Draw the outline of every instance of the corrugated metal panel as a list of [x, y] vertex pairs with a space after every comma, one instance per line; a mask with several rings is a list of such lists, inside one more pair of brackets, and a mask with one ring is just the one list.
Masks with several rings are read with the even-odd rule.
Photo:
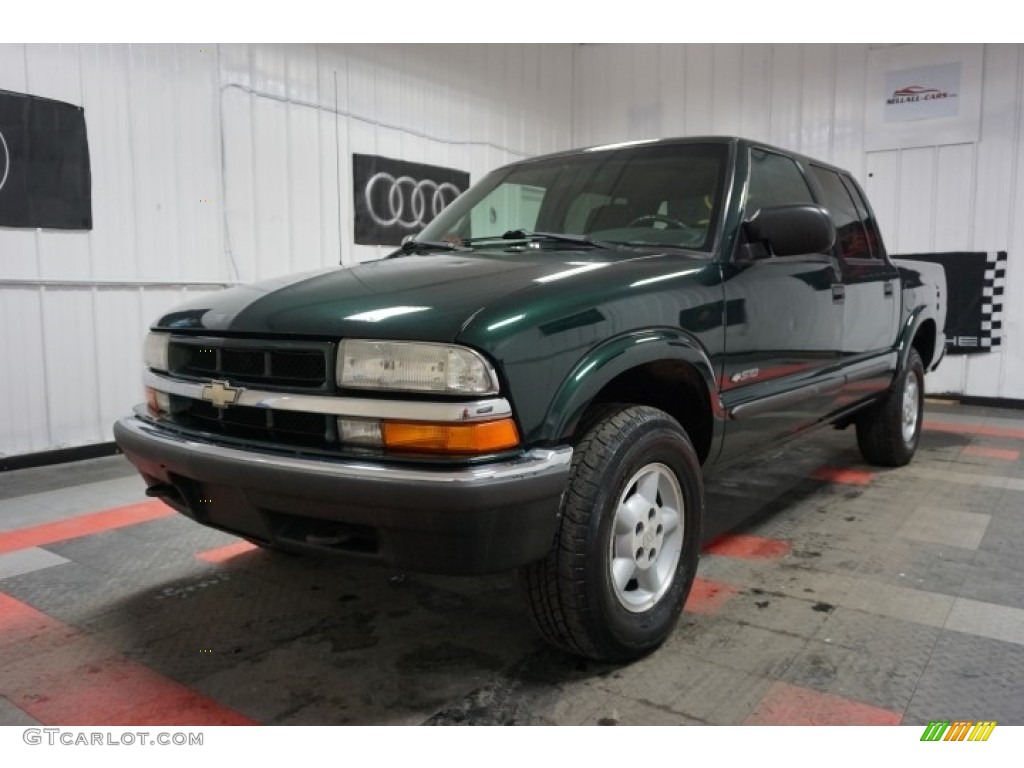
[[740, 89], [741, 108], [737, 131], [742, 135], [759, 141], [770, 141], [771, 92], [769, 75], [771, 71], [772, 52], [770, 45], [741, 45], [742, 59], [742, 83]]
[[[983, 81], [981, 138], [977, 146], [977, 173], [973, 181], [976, 187], [973, 244], [980, 250], [1005, 250], [1011, 236], [1012, 221], [1020, 215], [1012, 206], [1014, 186], [1014, 171], [1022, 149], [1016, 142], [1020, 107], [1018, 73], [1020, 46], [990, 45], [985, 50]], [[982, 396], [1024, 397], [1024, 381], [1007, 382], [1001, 387], [1003, 362], [1006, 357], [1005, 350], [998, 353], [972, 356], [967, 363], [964, 388], [967, 393]], [[1024, 311], [1024, 301], [1003, 301], [1005, 313], [1019, 317]], [[1010, 258], [1019, 259], [1022, 254], [1010, 254]]]
[[813, 157], [831, 158], [836, 95], [835, 88], [835, 45], [808, 45], [803, 47], [801, 87], [801, 123], [800, 150]]
[[770, 113], [770, 139], [773, 144], [784, 147], [799, 150], [802, 130], [801, 121], [802, 102], [803, 46], [775, 45], [773, 49], [770, 90], [771, 94]]
[[738, 45], [718, 45], [714, 47], [712, 61], [712, 132], [718, 134], [734, 130], [736, 125], [740, 124], [744, 107], [743, 103], [736, 98], [736, 94], [742, 91], [743, 48]]
[[864, 144], [864, 104], [868, 46], [847, 44], [835, 47], [834, 114], [832, 121], [832, 162], [851, 171], [863, 182], [865, 165]]
[[[0, 357], [4, 362], [0, 382], [0, 403], [4, 404], [0, 411], [0, 454], [13, 454], [42, 450], [51, 446], [47, 402], [46, 364], [43, 353], [42, 317], [40, 291], [37, 287], [0, 288]], [[0, 237], [8, 234], [0, 231]]]
[[[679, 75], [685, 71], [686, 48], [684, 46], [663, 44], [658, 46], [659, 90], [661, 97], [661, 136], [681, 135], [685, 134], [685, 118], [687, 107], [685, 99], [686, 80]], [[604, 98], [603, 94], [597, 89], [597, 85], [589, 86], [585, 83], [580, 83], [577, 78], [576, 88], [578, 92], [587, 87], [587, 92], [598, 91], [589, 98]], [[578, 107], [573, 121], [574, 125], [584, 124], [588, 121], [579, 119], [581, 114]], [[583, 103], [577, 99], [576, 104]]]
[[935, 147], [904, 149], [899, 155], [899, 182], [897, 202], [895, 239], [890, 248], [898, 253], [910, 253], [934, 251], [933, 220], [934, 177], [936, 156]]
[[1014, 100], [1016, 107], [1016, 122], [1014, 144], [1016, 149], [1013, 165], [1014, 176], [1011, 194], [1007, 204], [1012, 212], [1008, 251], [1011, 260], [1007, 274], [1006, 296], [1002, 338], [1004, 363], [999, 385], [999, 392], [1020, 392], [1024, 382], [1024, 311], [1010, 308], [1013, 304], [1021, 305], [1020, 296], [1024, 294], [1024, 272], [1021, 255], [1024, 250], [1024, 216], [1017, 215], [1024, 200], [1024, 158], [1020, 157], [1024, 145], [1024, 56], [1018, 46], [1017, 66], [1017, 86]]
[[105, 280], [135, 279], [140, 275], [136, 236], [136, 208], [134, 154], [132, 143], [129, 65], [129, 47], [125, 45], [93, 45], [82, 47], [82, 80], [93, 181], [93, 212], [94, 228], [90, 236], [93, 254], [92, 277]]
[[683, 135], [699, 135], [712, 133], [713, 103], [713, 45], [695, 44], [685, 46], [685, 60], [683, 72], [685, 79], [684, 91], [685, 109]]
[[973, 201], [973, 185], [964, 181], [974, 178], [975, 147], [971, 144], [940, 146], [937, 151], [934, 191], [935, 196], [932, 246], [952, 251], [965, 250], [971, 247], [974, 230]]
[[49, 440], [55, 448], [92, 442], [103, 430], [99, 423], [98, 406], [98, 384], [93, 292], [88, 287], [64, 290], [43, 290], [41, 294], [42, 340], [45, 364], [47, 404], [50, 431]]

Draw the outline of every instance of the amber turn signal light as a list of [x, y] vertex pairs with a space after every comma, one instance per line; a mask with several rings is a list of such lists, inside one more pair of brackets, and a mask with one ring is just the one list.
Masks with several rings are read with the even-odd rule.
[[448, 424], [413, 422], [383, 422], [383, 444], [389, 450], [452, 453], [483, 453], [515, 447], [519, 442], [518, 432], [511, 418], [493, 421], [459, 424]]
[[170, 401], [169, 397], [166, 393], [160, 392], [150, 387], [145, 387], [147, 409], [150, 415], [156, 418], [161, 416], [170, 410]]

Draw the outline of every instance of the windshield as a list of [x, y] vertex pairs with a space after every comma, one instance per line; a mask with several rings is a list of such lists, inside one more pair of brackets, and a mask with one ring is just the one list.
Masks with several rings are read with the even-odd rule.
[[719, 218], [728, 148], [725, 144], [662, 144], [576, 153], [519, 164], [496, 170], [468, 190], [423, 230], [416, 240], [459, 244], [493, 237], [503, 246], [502, 235], [515, 231], [586, 235], [594, 240], [628, 245], [673, 246], [705, 251], [711, 249]]

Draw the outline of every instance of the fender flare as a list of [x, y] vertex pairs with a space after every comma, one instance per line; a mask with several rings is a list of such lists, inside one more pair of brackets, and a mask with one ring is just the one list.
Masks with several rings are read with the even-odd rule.
[[[935, 322], [935, 320], [925, 306], [920, 306], [913, 309], [904, 322], [897, 337], [895, 348], [898, 356], [896, 370], [897, 377], [902, 373], [906, 366], [915, 336], [923, 323], [929, 319]], [[936, 349], [933, 353], [933, 361], [940, 360], [944, 350]], [[940, 337], [940, 332], [937, 327], [936, 342]]]
[[686, 363], [698, 372], [706, 389], [713, 412], [714, 433], [712, 437], [712, 454], [716, 450], [721, 436], [721, 426], [724, 413], [718, 391], [715, 369], [703, 347], [695, 338], [677, 329], [655, 328], [631, 332], [608, 339], [589, 351], [573, 368], [561, 383], [545, 416], [543, 430], [547, 438], [558, 442], [571, 432], [589, 404], [606, 385], [622, 373], [639, 366], [657, 361], [670, 360]]

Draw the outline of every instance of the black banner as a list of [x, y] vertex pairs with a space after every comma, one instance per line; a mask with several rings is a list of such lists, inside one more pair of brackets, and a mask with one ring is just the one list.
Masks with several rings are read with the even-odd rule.
[[925, 261], [942, 265], [946, 276], [948, 299], [945, 331], [948, 354], [973, 354], [987, 352], [1001, 345], [1007, 252], [966, 252], [902, 254], [892, 258]]
[[376, 156], [353, 154], [353, 167], [355, 214], [354, 239], [358, 245], [399, 245], [405, 235], [416, 234], [460, 194], [469, 187], [469, 173], [448, 168]]
[[13, 227], [68, 229], [92, 229], [90, 161], [83, 108], [54, 100], [0, 90], [0, 226]]

